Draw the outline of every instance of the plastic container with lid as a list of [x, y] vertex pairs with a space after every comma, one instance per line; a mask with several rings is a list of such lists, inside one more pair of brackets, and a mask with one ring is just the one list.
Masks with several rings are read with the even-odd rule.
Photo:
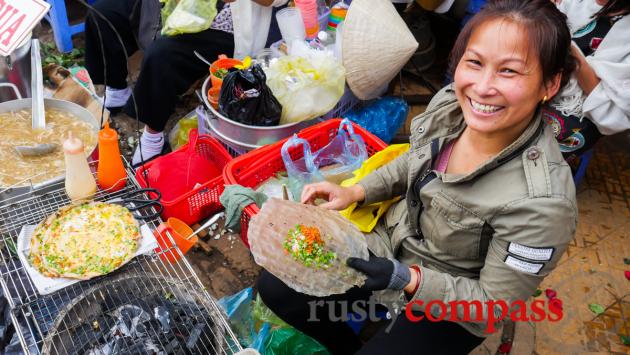
[[225, 74], [230, 69], [237, 65], [242, 65], [243, 63], [241, 60], [230, 58], [223, 54], [219, 55], [217, 60], [213, 62], [210, 68], [210, 75], [212, 87], [221, 88], [223, 80], [223, 75], [219, 74], [222, 70]]
[[124, 167], [119, 148], [118, 135], [116, 131], [109, 127], [109, 122], [106, 122], [105, 127], [99, 131], [98, 136], [99, 162], [97, 171], [98, 183], [102, 190], [115, 191], [122, 189], [126, 184], [126, 179], [127, 175]]
[[96, 183], [86, 159], [83, 142], [79, 139], [75, 137], [70, 133], [68, 138], [63, 143], [63, 148], [65, 159], [66, 178], [65, 181], [65, 189], [68, 196], [71, 200], [89, 199], [96, 193], [97, 189]]

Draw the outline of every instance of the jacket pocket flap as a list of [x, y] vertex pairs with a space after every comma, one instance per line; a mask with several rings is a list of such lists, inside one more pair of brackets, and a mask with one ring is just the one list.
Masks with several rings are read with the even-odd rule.
[[433, 198], [430, 205], [437, 210], [436, 211], [442, 215], [450, 226], [457, 229], [476, 230], [480, 230], [483, 226], [485, 222], [473, 212], [455, 201], [454, 199], [442, 192], [438, 192]]

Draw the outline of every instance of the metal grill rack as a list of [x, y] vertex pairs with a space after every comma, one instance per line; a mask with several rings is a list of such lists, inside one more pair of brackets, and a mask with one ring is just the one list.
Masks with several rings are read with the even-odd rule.
[[[17, 237], [23, 225], [36, 224], [70, 202], [65, 193], [64, 182], [60, 181], [0, 202], [0, 283], [11, 308], [11, 318], [25, 352], [29, 354], [130, 354], [137, 353], [198, 354], [231, 354], [242, 350], [219, 307], [205, 289], [185, 258], [170, 263], [159, 256], [163, 253], [174, 253], [182, 257], [181, 251], [176, 247], [136, 257], [122, 268], [110, 274], [87, 281], [80, 282], [48, 295], [39, 295], [15, 252]], [[94, 200], [108, 202], [140, 188], [127, 162], [127, 183], [125, 188], [116, 192], [99, 191]], [[146, 222], [152, 231], [162, 222], [158, 217]], [[133, 212], [148, 215], [156, 210]], [[170, 233], [171, 245], [175, 245]]]

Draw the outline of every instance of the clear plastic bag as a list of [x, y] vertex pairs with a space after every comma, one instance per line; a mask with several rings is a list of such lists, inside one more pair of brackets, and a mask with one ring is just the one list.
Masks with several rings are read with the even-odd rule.
[[283, 109], [280, 125], [312, 119], [322, 115], [333, 109], [344, 93], [345, 77], [345, 69], [332, 55], [325, 52], [310, 50], [312, 52], [308, 57], [292, 56], [285, 56], [272, 63], [266, 71], [267, 75], [267, 83], [274, 95], [282, 105]]
[[[326, 180], [338, 184], [352, 176], [352, 172], [360, 167], [367, 158], [367, 152], [365, 143], [359, 135], [355, 134], [350, 120], [344, 119], [341, 123], [337, 134], [330, 143], [316, 152], [312, 154], [310, 145], [307, 141], [294, 135], [282, 146], [281, 153], [285, 167], [289, 177], [289, 189], [295, 200], [299, 200], [303, 186], [307, 184]], [[293, 160], [289, 151], [291, 147], [303, 145], [304, 154], [302, 158]]]
[[160, 0], [164, 5], [161, 13], [163, 26], [161, 34], [167, 36], [173, 36], [186, 33], [196, 33], [209, 29], [217, 13], [216, 4], [217, 0]]

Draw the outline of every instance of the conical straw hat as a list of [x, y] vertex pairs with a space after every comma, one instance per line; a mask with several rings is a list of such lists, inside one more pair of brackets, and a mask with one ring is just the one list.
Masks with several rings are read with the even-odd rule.
[[346, 80], [353, 93], [361, 100], [367, 100], [375, 98], [379, 92], [400, 70], [408, 61], [419, 45], [405, 23], [396, 11], [390, 0], [353, 0], [350, 6], [343, 25], [342, 36], [342, 56], [343, 64], [346, 70]]

